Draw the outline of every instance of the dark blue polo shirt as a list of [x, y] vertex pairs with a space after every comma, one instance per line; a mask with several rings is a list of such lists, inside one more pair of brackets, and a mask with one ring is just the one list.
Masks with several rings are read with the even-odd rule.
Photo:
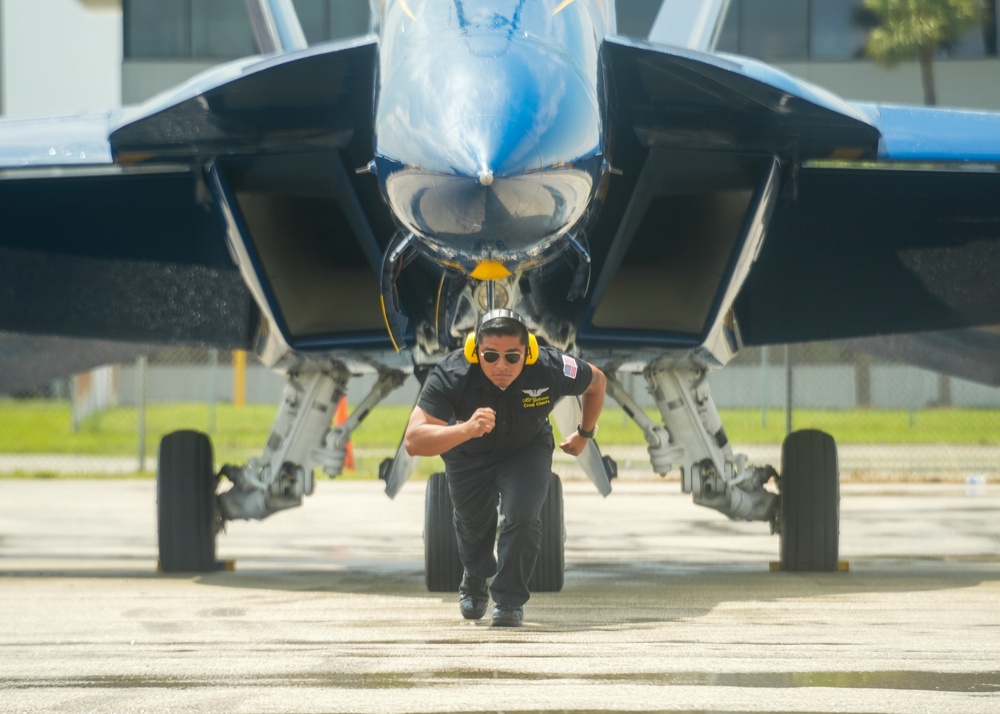
[[489, 462], [522, 448], [536, 440], [544, 440], [554, 449], [554, 443], [548, 417], [558, 400], [564, 396], [582, 394], [591, 383], [593, 371], [589, 364], [553, 348], [541, 347], [535, 364], [525, 365], [520, 375], [506, 390], [502, 390], [489, 381], [478, 364], [469, 363], [461, 350], [451, 353], [434, 368], [425, 383], [417, 404], [430, 415], [450, 424], [469, 420], [477, 408], [490, 407], [496, 412], [496, 426], [490, 433], [468, 440], [441, 455], [446, 464], [467, 467], [479, 460]]

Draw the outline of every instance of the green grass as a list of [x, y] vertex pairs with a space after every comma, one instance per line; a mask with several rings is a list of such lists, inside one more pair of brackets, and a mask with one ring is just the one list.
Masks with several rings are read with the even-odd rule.
[[[70, 409], [66, 402], [39, 400], [0, 400], [0, 453], [27, 453], [135, 455], [137, 447], [137, 412], [130, 408], [115, 408], [87, 417], [74, 433]], [[818, 428], [833, 434], [840, 443], [887, 443], [1000, 444], [1000, 409], [926, 409], [911, 413], [904, 410], [795, 410], [793, 428]], [[155, 455], [160, 437], [176, 429], [195, 429], [211, 433], [217, 454], [245, 457], [261, 451], [277, 408], [270, 405], [249, 405], [241, 409], [228, 404], [218, 404], [213, 420], [209, 406], [201, 404], [152, 404], [146, 409], [147, 455]], [[759, 409], [723, 410], [720, 416], [733, 443], [780, 443], [784, 436], [785, 421], [782, 409], [769, 410], [764, 420]], [[411, 408], [397, 405], [384, 405], [373, 411], [353, 436], [355, 448], [389, 450], [397, 447]], [[610, 445], [642, 444], [642, 436], [637, 426], [625, 417], [620, 409], [609, 405], [600, 419], [600, 442]], [[655, 423], [661, 423], [655, 410], [646, 410]]]
[[9, 480], [56, 480], [60, 479], [112, 481], [116, 480], [155, 479], [155, 473], [148, 471], [142, 471], [121, 473], [117, 472], [75, 472], [71, 474], [54, 472], [45, 470], [17, 470], [17, 471], [0, 473], [0, 479]]
[[[137, 412], [131, 408], [115, 408], [87, 417], [76, 432], [72, 428], [71, 409], [66, 402], [39, 400], [0, 400], [0, 454], [60, 454], [137, 456]], [[801, 410], [794, 412], [793, 429], [817, 428], [831, 433], [841, 444], [1000, 444], [1000, 410], [950, 409], [902, 410], [853, 410], [845, 411]], [[154, 458], [162, 435], [178, 429], [194, 429], [211, 433], [218, 463], [241, 463], [261, 453], [277, 408], [270, 405], [249, 405], [241, 409], [228, 404], [218, 404], [213, 415], [208, 404], [152, 404], [146, 411], [146, 455]], [[375, 478], [381, 460], [391, 455], [398, 445], [411, 408], [387, 404], [373, 411], [353, 437], [356, 471], [344, 477]], [[723, 410], [721, 416], [733, 444], [779, 444], [784, 436], [785, 422], [783, 410], [770, 410], [762, 417], [760, 409]], [[620, 409], [609, 405], [601, 419], [600, 443], [606, 446], [644, 444], [639, 429]], [[418, 477], [442, 470], [440, 458], [420, 460]], [[29, 471], [13, 477], [56, 478], [57, 474]], [[661, 423], [655, 410], [647, 410], [654, 423]]]
[[[915, 444], [1000, 445], [1000, 409], [931, 408], [912, 412], [902, 410], [798, 410], [793, 413], [793, 430], [812, 428], [829, 432], [841, 444]], [[785, 416], [783, 410], [774, 409], [766, 413], [766, 426], [762, 426], [761, 410], [722, 410], [721, 417], [732, 442], [739, 444], [779, 444], [785, 436]]]

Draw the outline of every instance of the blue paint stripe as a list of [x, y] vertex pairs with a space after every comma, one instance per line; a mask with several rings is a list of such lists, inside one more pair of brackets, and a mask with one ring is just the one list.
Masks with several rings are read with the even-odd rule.
[[972, 163], [987, 163], [1000, 162], [1000, 114], [991, 112], [923, 107], [856, 104], [866, 114], [882, 135], [879, 152], [879, 160], [918, 161], [936, 161]]

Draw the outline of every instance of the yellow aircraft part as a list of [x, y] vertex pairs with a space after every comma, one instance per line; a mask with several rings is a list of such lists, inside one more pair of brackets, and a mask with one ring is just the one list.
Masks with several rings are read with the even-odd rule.
[[496, 261], [481, 261], [470, 274], [471, 277], [480, 280], [498, 280], [506, 278], [512, 274], [503, 263]]

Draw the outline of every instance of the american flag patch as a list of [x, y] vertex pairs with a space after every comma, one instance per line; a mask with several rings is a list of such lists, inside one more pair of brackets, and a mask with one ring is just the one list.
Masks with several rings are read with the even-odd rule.
[[570, 378], [575, 378], [577, 374], [578, 366], [575, 359], [567, 355], [563, 355], [564, 375]]

